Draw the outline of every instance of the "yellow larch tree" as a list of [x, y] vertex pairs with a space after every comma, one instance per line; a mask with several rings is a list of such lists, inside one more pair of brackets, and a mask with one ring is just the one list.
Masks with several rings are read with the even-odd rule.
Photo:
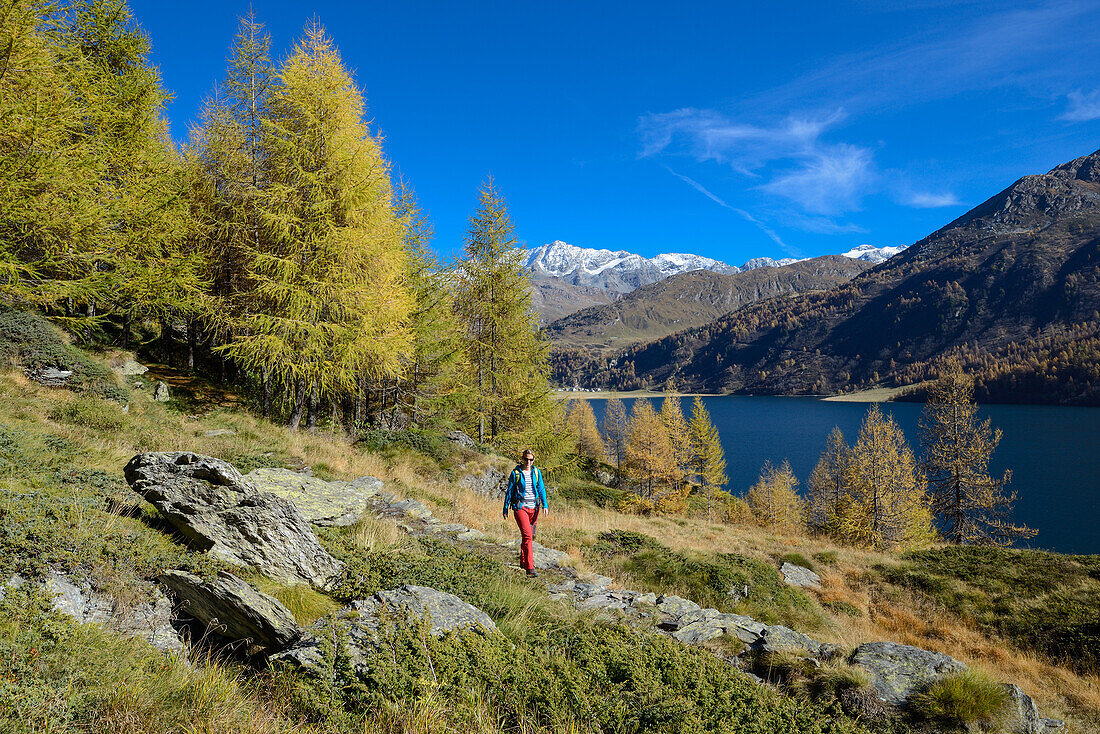
[[574, 398], [569, 401], [566, 417], [567, 430], [573, 445], [575, 454], [580, 458], [600, 462], [607, 462], [607, 451], [599, 432], [594, 412], [590, 402], [582, 398]]
[[836, 505], [836, 511], [828, 526], [829, 532], [843, 542], [883, 549], [920, 547], [932, 541], [935, 534], [923, 477], [918, 469], [915, 458], [900, 428], [892, 416], [884, 415], [877, 405], [872, 405], [866, 415], [857, 440], [848, 457], [844, 480], [845, 492]]
[[765, 462], [759, 478], [748, 494], [748, 503], [759, 523], [777, 533], [790, 534], [799, 534], [805, 530], [805, 518], [803, 501], [796, 491], [798, 482], [788, 461], [785, 460], [778, 470], [769, 462]]

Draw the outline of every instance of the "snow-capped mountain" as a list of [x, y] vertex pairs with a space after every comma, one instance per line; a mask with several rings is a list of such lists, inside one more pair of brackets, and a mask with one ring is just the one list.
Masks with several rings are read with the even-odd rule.
[[876, 247], [869, 244], [864, 244], [858, 246], [847, 252], [841, 254], [846, 257], [865, 261], [877, 264], [883, 262], [908, 247], [909, 245]]
[[681, 253], [667, 253], [648, 258], [630, 252], [576, 247], [560, 240], [527, 251], [526, 263], [536, 276], [559, 278], [569, 284], [596, 288], [616, 293], [625, 293], [678, 273], [702, 269], [728, 273], [739, 272], [738, 268], [706, 257]]
[[738, 271], [746, 271], [762, 267], [781, 267], [801, 261], [795, 258], [783, 258], [778, 260], [768, 257], [758, 257], [749, 260], [740, 267]]
[[[751, 259], [739, 267], [706, 257], [683, 253], [665, 253], [648, 258], [630, 252], [578, 247], [562, 241], [555, 241], [526, 251], [525, 264], [531, 269], [537, 292], [537, 309], [544, 318], [557, 318], [585, 307], [614, 300], [641, 287], [684, 272], [702, 270], [731, 274], [766, 267], [770, 268], [783, 267], [807, 259], [759, 257]], [[905, 247], [877, 247], [865, 244], [841, 254], [846, 257], [877, 264], [900, 251]]]

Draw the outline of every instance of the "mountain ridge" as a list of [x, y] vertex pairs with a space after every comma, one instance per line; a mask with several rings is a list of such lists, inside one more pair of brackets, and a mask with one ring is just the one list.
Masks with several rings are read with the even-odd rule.
[[614, 355], [611, 363], [570, 364], [572, 374], [592, 385], [658, 385], [672, 377], [692, 389], [723, 392], [786, 394], [823, 394], [879, 385], [907, 385], [932, 375], [943, 358], [956, 357], [978, 377], [977, 395], [986, 401], [1100, 404], [1100, 237], [1100, 155], [1099, 151], [1060, 165], [1045, 174], [1025, 176], [965, 214], [845, 284], [794, 300], [776, 299], [755, 303], [711, 322]]

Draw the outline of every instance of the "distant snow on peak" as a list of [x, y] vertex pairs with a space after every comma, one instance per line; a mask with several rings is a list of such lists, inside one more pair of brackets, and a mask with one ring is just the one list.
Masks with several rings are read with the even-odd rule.
[[[623, 250], [617, 251], [580, 247], [558, 240], [526, 251], [525, 263], [536, 276], [557, 278], [573, 285], [597, 288], [606, 292], [622, 294], [680, 273], [697, 270], [707, 270], [722, 273], [736, 273], [763, 267], [781, 267], [800, 261], [796, 258], [774, 259], [770, 257], [751, 258], [740, 267], [702, 256], [685, 253], [664, 253], [648, 258]], [[879, 264], [905, 247], [880, 247], [864, 244], [842, 254], [847, 257]]]
[[885, 261], [908, 247], [908, 245], [878, 247], [868, 244], [862, 244], [853, 249], [841, 254], [846, 257], [865, 261], [877, 264]]
[[738, 268], [710, 258], [684, 253], [662, 253], [650, 259], [630, 252], [578, 247], [559, 240], [526, 251], [526, 264], [536, 275], [557, 277], [575, 285], [589, 286], [620, 293], [624, 293], [679, 273], [703, 269], [726, 273], [738, 273]]

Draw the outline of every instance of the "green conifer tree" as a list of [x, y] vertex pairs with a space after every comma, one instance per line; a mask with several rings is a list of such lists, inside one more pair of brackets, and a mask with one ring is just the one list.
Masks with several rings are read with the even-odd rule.
[[505, 203], [491, 179], [480, 189], [480, 206], [471, 218], [466, 240], [465, 255], [456, 280], [457, 306], [466, 330], [466, 350], [474, 396], [465, 420], [482, 442], [489, 442], [510, 450], [517, 450], [526, 444], [539, 445], [545, 463], [547, 451], [558, 452], [566, 446], [555, 427], [559, 422], [560, 407], [553, 400], [549, 380], [548, 346], [539, 333], [531, 302], [531, 286]]

